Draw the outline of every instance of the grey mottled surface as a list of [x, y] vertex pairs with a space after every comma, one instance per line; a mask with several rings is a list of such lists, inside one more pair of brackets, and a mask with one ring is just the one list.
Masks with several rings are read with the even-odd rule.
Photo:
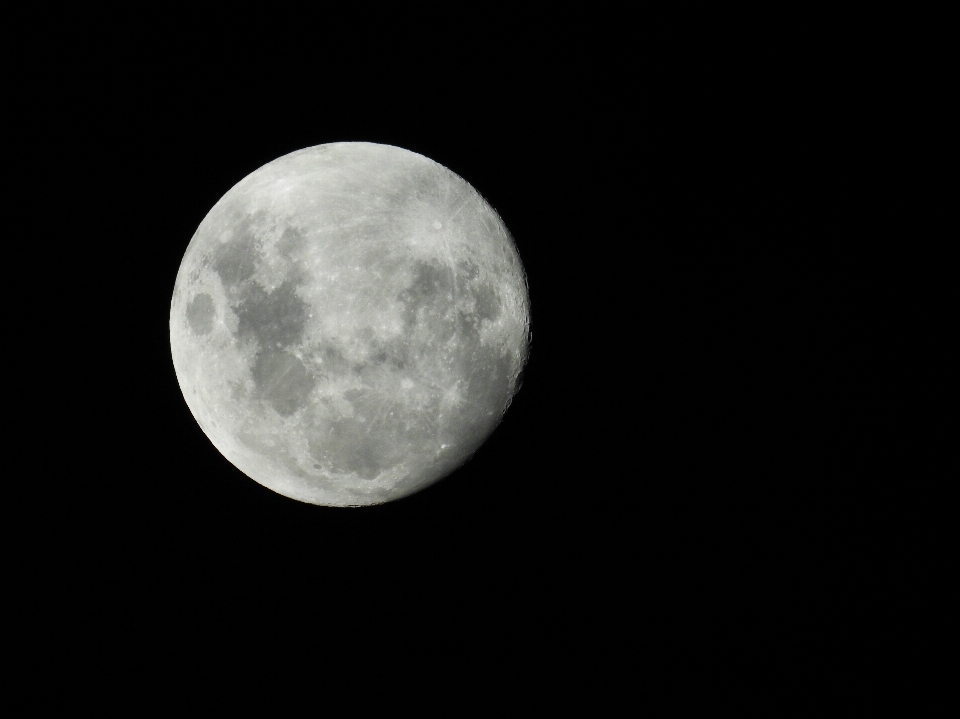
[[173, 363], [188, 406], [206, 434], [226, 458], [256, 481], [288, 497], [315, 504], [349, 506], [375, 504], [402, 497], [435, 482], [464, 462], [494, 430], [511, 401], [529, 343], [529, 305], [525, 276], [513, 241], [496, 212], [463, 179], [427, 158], [396, 147], [363, 143], [338, 143], [303, 149], [270, 162], [238, 183], [208, 213], [187, 248], [174, 288], [170, 322]]

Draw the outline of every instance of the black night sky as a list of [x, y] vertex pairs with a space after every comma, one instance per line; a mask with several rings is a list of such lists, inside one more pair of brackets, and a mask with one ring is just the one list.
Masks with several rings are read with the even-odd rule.
[[[843, 117], [847, 95], [821, 81], [810, 65], [732, 49], [698, 55], [619, 40], [583, 56], [565, 41], [542, 41], [542, 52], [526, 52], [516, 37], [492, 54], [466, 52], [457, 68], [437, 73], [427, 61], [346, 62], [315, 80], [302, 64], [181, 53], [162, 43], [143, 51], [132, 37], [76, 66], [63, 63], [46, 118], [75, 117], [56, 131], [65, 150], [56, 161], [80, 188], [72, 235], [97, 248], [81, 290], [72, 299], [84, 384], [75, 390], [77, 438], [72, 481], [38, 485], [36, 499], [50, 527], [28, 553], [29, 579], [49, 620], [31, 646], [32, 657], [63, 650], [77, 663], [90, 654], [138, 687], [128, 664], [156, 664], [168, 682], [202, 686], [197, 677], [228, 661], [289, 667], [326, 686], [336, 668], [375, 678], [395, 666], [467, 692], [481, 666], [497, 675], [496, 687], [532, 697], [644, 692], [653, 680], [629, 658], [652, 652], [685, 676], [658, 646], [715, 662], [722, 646], [757, 654], [777, 650], [780, 636], [819, 626], [811, 617], [845, 593], [838, 562], [859, 571], [854, 549], [833, 551], [851, 509], [850, 493], [839, 488], [859, 467], [842, 449], [868, 446], [861, 429], [866, 409], [832, 394], [837, 385], [857, 391], [868, 382], [846, 352], [865, 331], [863, 298], [836, 289], [857, 255], [847, 227], [834, 221], [839, 198], [847, 197], [859, 128]], [[183, 250], [206, 213], [231, 186], [264, 163], [303, 147], [337, 141], [389, 143], [423, 154], [462, 175], [497, 209], [516, 241], [530, 284], [533, 342], [522, 388], [499, 428], [469, 463], [441, 483], [401, 501], [362, 510], [304, 505], [273, 493], [240, 474], [207, 440], [182, 399], [170, 356], [167, 313]]]

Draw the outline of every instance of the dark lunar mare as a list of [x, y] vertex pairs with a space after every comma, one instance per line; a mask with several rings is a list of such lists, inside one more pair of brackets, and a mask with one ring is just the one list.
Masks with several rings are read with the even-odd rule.
[[220, 278], [223, 286], [228, 292], [254, 275], [262, 257], [260, 253], [261, 248], [253, 229], [255, 224], [266, 215], [262, 212], [246, 215], [237, 220], [237, 227], [231, 240], [217, 248], [212, 259], [213, 268]]
[[288, 280], [268, 294], [257, 282], [250, 282], [242, 288], [240, 302], [232, 307], [238, 319], [237, 336], [242, 339], [254, 338], [261, 348], [290, 347], [297, 345], [302, 339], [309, 311], [308, 305], [297, 294], [296, 290], [298, 285]]
[[282, 416], [290, 416], [303, 407], [310, 392], [314, 386], [314, 379], [301, 360], [289, 352], [271, 349], [260, 351], [256, 356], [251, 373], [259, 394]]
[[188, 305], [186, 309], [186, 318], [192, 330], [198, 335], [204, 335], [209, 334], [212, 330], [215, 317], [215, 309], [212, 297], [204, 292], [194, 297]]

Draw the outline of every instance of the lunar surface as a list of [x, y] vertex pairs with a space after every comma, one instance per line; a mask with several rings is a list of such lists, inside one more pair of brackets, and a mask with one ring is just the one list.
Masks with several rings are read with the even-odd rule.
[[267, 164], [240, 181], [207, 214], [186, 249], [175, 284], [170, 315], [171, 350], [177, 378], [190, 411], [215, 447], [244, 474], [271, 490], [300, 501], [327, 506], [365, 506], [402, 498], [440, 480], [466, 461], [495, 429], [515, 394], [529, 348], [529, 302], [526, 277], [511, 235], [490, 205], [462, 178], [426, 157], [396, 147], [365, 143], [334, 143], [299, 150]]

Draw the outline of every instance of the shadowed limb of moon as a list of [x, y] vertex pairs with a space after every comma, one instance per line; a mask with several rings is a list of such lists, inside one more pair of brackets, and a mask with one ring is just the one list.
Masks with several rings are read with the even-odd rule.
[[529, 302], [526, 280], [513, 240], [496, 212], [459, 176], [427, 158], [396, 147], [366, 143], [335, 143], [303, 149], [270, 162], [239, 182], [208, 213], [187, 247], [175, 284], [170, 315], [171, 348], [175, 370], [187, 404], [204, 432], [229, 461], [258, 483], [295, 500], [330, 506], [359, 506], [382, 503], [414, 493], [449, 474], [469, 458], [497, 426], [517, 389], [529, 346]]

